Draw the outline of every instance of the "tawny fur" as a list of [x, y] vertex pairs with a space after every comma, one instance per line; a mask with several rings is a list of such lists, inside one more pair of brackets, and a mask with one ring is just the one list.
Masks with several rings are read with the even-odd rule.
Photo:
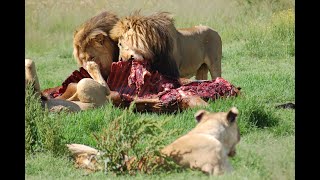
[[41, 92], [40, 90], [40, 86], [36, 71], [35, 64], [31, 59], [25, 59], [25, 86], [30, 85], [33, 87], [33, 90], [36, 95], [40, 96]]
[[[71, 83], [67, 88], [65, 93], [61, 96], [55, 99], [42, 100], [42, 104], [51, 111], [57, 112], [63, 110], [71, 111], [75, 111], [84, 110], [100, 106], [109, 101], [108, 95], [110, 94], [110, 89], [102, 83], [102, 84], [97, 81], [93, 79], [88, 78], [84, 78], [77, 83]], [[39, 80], [36, 71], [36, 67], [33, 61], [29, 59], [25, 59], [25, 64], [26, 84], [29, 83], [34, 87], [36, 93], [40, 95], [41, 94]], [[100, 70], [99, 70], [97, 65], [93, 62], [89, 62], [87, 66], [90, 66], [89, 70], [90, 69], [89, 73], [92, 74], [96, 73], [100, 74]]]
[[[200, 170], [210, 175], [221, 175], [232, 170], [232, 166], [228, 163], [228, 156], [231, 157], [235, 155], [236, 150], [235, 146], [240, 142], [240, 135], [236, 120], [238, 113], [238, 108], [233, 107], [227, 112], [221, 112], [213, 113], [203, 110], [199, 110], [195, 115], [195, 117], [199, 122], [195, 128], [185, 135], [179, 138], [172, 143], [163, 148], [160, 152], [165, 156], [169, 156], [178, 164], [182, 166]], [[76, 166], [86, 169], [95, 171], [104, 164], [97, 163], [96, 159], [99, 159], [99, 157], [102, 152], [89, 146], [78, 144], [67, 144], [68, 148], [75, 159]], [[155, 163], [159, 163], [160, 167], [164, 162], [164, 158], [157, 157]], [[130, 159], [135, 159], [135, 157], [130, 157]]]
[[108, 100], [107, 96], [110, 94], [110, 90], [107, 85], [106, 80], [111, 70], [111, 65], [114, 60], [117, 60], [119, 50], [117, 46], [117, 42], [113, 41], [109, 36], [109, 31], [118, 20], [118, 18], [114, 13], [104, 11], [86, 21], [75, 30], [73, 38], [73, 54], [78, 64], [88, 71], [88, 72], [93, 79], [83, 79], [76, 83], [69, 84], [63, 95], [53, 100], [53, 99], [44, 102], [46, 106], [54, 111], [59, 111], [66, 108], [72, 111], [83, 110], [99, 106]]
[[172, 29], [174, 29], [173, 20], [168, 13], [164, 12], [158, 13], [153, 14], [149, 16], [143, 16], [138, 12], [134, 12], [132, 15], [124, 17], [118, 21], [110, 32], [110, 36], [114, 41], [118, 41], [119, 51], [119, 60], [123, 60], [125, 61], [133, 59], [136, 60], [146, 60], [151, 61], [152, 67], [153, 70], [157, 70], [161, 73], [170, 76], [175, 77], [179, 77], [179, 71], [174, 59], [173, 55], [174, 39], [172, 36]]
[[212, 113], [204, 110], [200, 110], [194, 115], [198, 122], [197, 126], [188, 133], [162, 149], [161, 153], [172, 158], [178, 164], [185, 167], [196, 169], [198, 169], [210, 175], [220, 175], [226, 172], [230, 172], [232, 168], [228, 161], [228, 156], [233, 157], [236, 151], [236, 146], [240, 140], [240, 135], [238, 126], [236, 120], [238, 113], [238, 109], [234, 107], [227, 112], [222, 112]]
[[209, 27], [205, 26], [195, 26], [191, 28], [176, 29], [174, 25], [174, 20], [171, 14], [167, 12], [161, 12], [155, 13], [149, 16], [143, 16], [138, 12], [136, 12], [131, 15], [120, 19], [115, 25], [110, 32], [110, 36], [113, 40], [118, 41], [119, 51], [119, 60], [129, 60], [133, 59], [142, 60], [151, 60], [153, 64], [154, 69], [160, 72], [174, 77], [178, 76], [180, 77], [189, 78], [195, 75], [197, 79], [208, 79], [207, 75], [210, 70], [212, 80], [217, 77], [221, 77], [221, 69], [222, 43], [220, 35], [216, 31]]
[[117, 44], [117, 42], [112, 40], [109, 36], [109, 32], [113, 26], [118, 20], [118, 18], [114, 13], [104, 11], [89, 19], [76, 29], [74, 33], [73, 42], [73, 54], [79, 65], [85, 68], [87, 62], [93, 61], [97, 63], [100, 69], [103, 78], [106, 80], [110, 72], [111, 64], [112, 62], [117, 60], [119, 51]]
[[179, 68], [181, 77], [189, 78], [195, 75], [197, 79], [208, 79], [207, 75], [209, 70], [212, 79], [214, 79], [221, 76], [221, 69], [222, 47], [222, 43], [221, 38], [217, 31], [207, 26], [195, 26], [191, 28], [178, 29], [175, 33], [176, 34], [174, 50], [174, 55], [176, 61]]
[[102, 170], [102, 165], [100, 165], [97, 161], [97, 157], [98, 159], [101, 154], [101, 152], [91, 147], [81, 144], [66, 144], [67, 147], [73, 157], [75, 161], [75, 165], [76, 167], [85, 169], [89, 172], [93, 172], [98, 170]]

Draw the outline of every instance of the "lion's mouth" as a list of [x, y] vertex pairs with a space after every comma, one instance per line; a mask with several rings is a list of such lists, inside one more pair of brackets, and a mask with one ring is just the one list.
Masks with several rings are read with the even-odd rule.
[[136, 59], [134, 58], [130, 58], [126, 60], [127, 59], [120, 58], [119, 61], [129, 62], [134, 61], [141, 61], [139, 62], [147, 61], [143, 58]]
[[132, 60], [137, 61], [144, 61], [146, 60], [145, 56], [139, 54], [139, 55], [137, 54], [133, 54], [135, 55], [125, 56], [127, 55], [121, 56], [120, 55], [118, 60], [121, 61], [134, 61]]

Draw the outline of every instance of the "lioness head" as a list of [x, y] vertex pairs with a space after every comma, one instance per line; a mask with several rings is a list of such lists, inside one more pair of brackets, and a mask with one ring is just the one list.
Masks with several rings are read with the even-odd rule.
[[106, 79], [110, 72], [111, 64], [118, 56], [119, 50], [117, 46], [117, 42], [113, 41], [109, 36], [109, 32], [113, 26], [118, 20], [117, 16], [109, 12], [104, 11], [93, 17], [84, 22], [80, 27], [76, 29], [74, 33], [73, 44], [73, 54], [77, 61], [79, 65], [85, 68], [88, 61], [95, 61], [99, 65], [102, 76]]
[[239, 143], [240, 139], [240, 132], [236, 121], [238, 114], [239, 113], [237, 108], [236, 107], [232, 107], [228, 112], [215, 112], [217, 113], [210, 112], [203, 110], [199, 110], [196, 114], [195, 112], [195, 117], [198, 123], [196, 127], [190, 132], [199, 132], [208, 134], [213, 135], [217, 140], [221, 141], [227, 152], [228, 156], [233, 157], [236, 153], [236, 145]]
[[177, 66], [175, 62], [172, 58], [173, 50], [173, 33], [175, 29], [172, 16], [166, 12], [160, 12], [147, 16], [140, 15], [140, 12], [136, 11], [131, 15], [123, 18], [118, 21], [110, 32], [110, 36], [114, 41], [118, 41], [119, 53], [119, 60], [127, 61], [130, 60], [146, 60], [151, 61], [152, 68], [160, 72], [171, 76], [178, 77], [179, 73]]

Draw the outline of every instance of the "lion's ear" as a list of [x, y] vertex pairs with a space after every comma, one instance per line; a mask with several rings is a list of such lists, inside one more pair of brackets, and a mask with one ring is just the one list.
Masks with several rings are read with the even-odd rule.
[[109, 34], [110, 38], [115, 41], [118, 41], [120, 37], [124, 35], [130, 28], [130, 25], [129, 25], [127, 20], [125, 19], [121, 19], [123, 20], [118, 21], [113, 27], [110, 31]]
[[93, 40], [101, 44], [103, 44], [104, 39], [107, 35], [107, 33], [101, 30], [94, 30], [96, 31], [92, 31], [89, 35], [88, 38], [88, 42], [92, 40]]
[[194, 116], [197, 122], [199, 123], [203, 117], [203, 115], [207, 114], [208, 112], [205, 110], [198, 110], [195, 114]]
[[227, 114], [227, 120], [231, 123], [235, 121], [239, 113], [238, 109], [236, 107], [232, 107]]
[[97, 36], [96, 34], [95, 41], [100, 43], [102, 45], [105, 37], [106, 36], [102, 34], [98, 34]]

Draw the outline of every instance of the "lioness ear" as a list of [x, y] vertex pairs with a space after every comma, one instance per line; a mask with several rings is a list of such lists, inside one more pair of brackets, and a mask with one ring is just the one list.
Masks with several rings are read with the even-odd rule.
[[194, 116], [197, 122], [199, 123], [201, 120], [203, 116], [204, 115], [208, 113], [208, 112], [204, 110], [200, 110], [196, 112]]
[[237, 116], [238, 116], [238, 112], [239, 113], [237, 108], [236, 107], [232, 107], [229, 111], [227, 115], [227, 120], [231, 123], [235, 121]]

